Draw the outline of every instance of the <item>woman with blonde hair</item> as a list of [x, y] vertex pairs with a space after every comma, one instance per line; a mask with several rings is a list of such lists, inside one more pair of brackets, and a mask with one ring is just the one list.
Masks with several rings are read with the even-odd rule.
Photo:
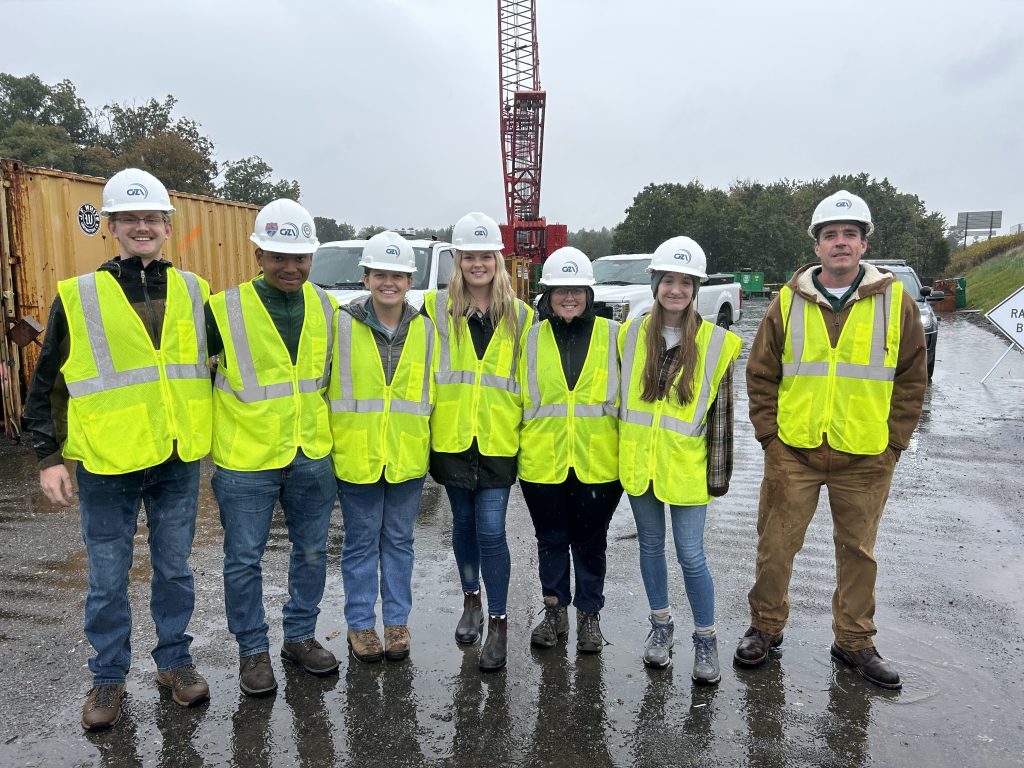
[[497, 223], [483, 213], [469, 213], [457, 222], [452, 235], [456, 263], [448, 290], [427, 292], [423, 310], [435, 325], [440, 359], [435, 373], [436, 403], [430, 421], [431, 439], [430, 474], [437, 483], [444, 485], [451, 504], [453, 519], [453, 547], [464, 597], [463, 612], [455, 632], [457, 643], [472, 644], [481, 638], [483, 623], [480, 576], [486, 588], [489, 618], [487, 637], [480, 654], [479, 667], [486, 672], [505, 667], [507, 642], [506, 600], [510, 575], [510, 556], [505, 533], [505, 518], [510, 488], [515, 482], [522, 404], [517, 375], [520, 350], [534, 310], [516, 298], [501, 253], [503, 245]]
[[699, 283], [706, 280], [706, 257], [699, 244], [687, 237], [673, 237], [658, 247], [648, 269], [655, 301], [651, 314], [625, 323], [618, 334], [621, 368], [619, 443], [619, 475], [632, 507], [638, 535], [641, 574], [651, 611], [650, 628], [642, 657], [646, 666], [661, 668], [669, 665], [675, 632], [669, 604], [665, 543], [665, 508], [668, 504], [677, 558], [682, 568], [686, 593], [694, 618], [694, 664], [691, 678], [699, 684], [717, 684], [720, 679], [714, 612], [714, 586], [704, 553], [703, 538], [708, 501], [727, 492], [732, 462], [732, 424], [731, 369], [742, 347], [740, 337], [702, 319], [696, 308]]

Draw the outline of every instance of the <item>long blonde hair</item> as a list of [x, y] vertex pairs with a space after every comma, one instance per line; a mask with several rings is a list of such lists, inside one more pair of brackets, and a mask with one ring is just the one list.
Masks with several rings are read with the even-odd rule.
[[[691, 302], [683, 311], [680, 320], [680, 350], [668, 373], [668, 381], [671, 382], [682, 369], [683, 373], [677, 380], [675, 390], [680, 405], [690, 404], [694, 396], [693, 387], [694, 372], [698, 357], [696, 338], [702, 319], [696, 311], [696, 289]], [[642, 373], [641, 401], [654, 402], [659, 399], [661, 359], [661, 352], [663, 341], [662, 329], [665, 324], [664, 310], [656, 299], [645, 330], [644, 340], [647, 355]], [[671, 393], [667, 390], [666, 397]]]
[[[490, 302], [487, 313], [496, 333], [503, 322], [510, 336], [514, 338], [518, 335], [516, 298], [510, 278], [507, 272], [502, 254], [494, 250], [495, 270], [491, 286]], [[461, 342], [461, 335], [464, 330], [463, 325], [458, 323], [458, 319], [465, 316], [468, 310], [475, 302], [464, 281], [461, 265], [463, 251], [455, 249], [455, 263], [448, 289], [451, 302], [451, 311], [457, 340]]]

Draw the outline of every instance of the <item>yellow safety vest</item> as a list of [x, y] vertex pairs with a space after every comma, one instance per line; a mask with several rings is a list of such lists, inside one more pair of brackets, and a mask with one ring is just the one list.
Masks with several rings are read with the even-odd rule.
[[466, 317], [455, 318], [455, 323], [463, 326], [463, 333], [457, 336], [453, 328], [447, 291], [430, 291], [425, 296], [425, 305], [436, 330], [439, 352], [439, 362], [435, 373], [436, 401], [430, 421], [432, 450], [454, 454], [467, 450], [475, 437], [481, 454], [489, 456], [515, 456], [519, 448], [519, 428], [522, 417], [522, 400], [517, 375], [519, 353], [526, 333], [532, 324], [533, 310], [521, 301], [516, 300], [518, 336], [509, 334], [503, 322], [495, 331], [482, 360], [478, 361]]
[[364, 484], [377, 482], [383, 471], [386, 482], [397, 483], [424, 476], [428, 469], [430, 432], [429, 421], [433, 400], [433, 362], [435, 343], [433, 323], [421, 315], [412, 320], [390, 386], [387, 381], [372, 328], [356, 320], [343, 309], [336, 314], [334, 353], [328, 391], [331, 427], [334, 440], [332, 459], [336, 476], [346, 482]]
[[227, 469], [249, 471], [281, 468], [289, 464], [300, 448], [308, 458], [317, 459], [328, 455], [332, 446], [329, 413], [325, 397], [331, 362], [333, 315], [337, 303], [320, 288], [307, 282], [303, 286], [305, 312], [296, 362], [292, 364], [290, 354], [251, 281], [211, 297], [209, 303], [224, 344], [215, 381], [214, 398], [214, 426], [212, 454], [216, 464]]
[[813, 448], [821, 445], [826, 433], [830, 447], [852, 454], [875, 455], [884, 452], [889, 440], [888, 421], [900, 341], [900, 318], [904, 289], [891, 283], [884, 292], [854, 302], [834, 349], [831, 345], [824, 315], [816, 303], [809, 302], [786, 285], [780, 292], [780, 310], [787, 323], [782, 360], [782, 379], [779, 387], [777, 419], [780, 439], [788, 445], [799, 448]]
[[203, 305], [210, 292], [206, 281], [191, 273], [168, 268], [166, 303], [159, 350], [155, 348], [143, 322], [112, 275], [103, 271], [61, 281], [57, 287], [68, 318], [70, 341], [69, 357], [61, 368], [70, 396], [68, 407], [68, 434], [63, 456], [79, 460], [90, 473], [109, 475], [122, 474], [155, 466], [170, 458], [174, 449], [184, 462], [203, 458], [210, 450], [212, 401]]
[[654, 495], [663, 502], [680, 506], [706, 505], [712, 498], [707, 490], [706, 470], [707, 466], [706, 421], [709, 408], [716, 398], [721, 380], [730, 365], [739, 356], [741, 341], [737, 335], [709, 322], [701, 321], [695, 340], [698, 350], [693, 382], [693, 397], [690, 403], [681, 405], [675, 393], [675, 384], [682, 371], [676, 377], [665, 396], [654, 402], [643, 401], [640, 396], [643, 388], [643, 369], [649, 351], [643, 341], [650, 315], [639, 320], [628, 321], [619, 332], [619, 345], [622, 368], [619, 419], [619, 473], [624, 490], [635, 497], [644, 494], [653, 482]]
[[619, 367], [617, 341], [618, 323], [596, 317], [583, 369], [573, 390], [568, 388], [557, 343], [549, 320], [534, 325], [527, 334], [525, 359], [520, 367], [520, 382], [523, 393], [523, 420], [518, 458], [518, 473], [520, 478], [529, 482], [555, 484], [566, 480], [570, 466], [582, 483], [604, 483], [618, 479], [618, 433]]

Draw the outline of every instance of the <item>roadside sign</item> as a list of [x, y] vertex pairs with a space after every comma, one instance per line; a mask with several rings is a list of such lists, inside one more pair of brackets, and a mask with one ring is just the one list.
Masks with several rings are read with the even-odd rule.
[[1018, 346], [1024, 349], [1024, 285], [986, 314], [987, 319], [992, 323]]

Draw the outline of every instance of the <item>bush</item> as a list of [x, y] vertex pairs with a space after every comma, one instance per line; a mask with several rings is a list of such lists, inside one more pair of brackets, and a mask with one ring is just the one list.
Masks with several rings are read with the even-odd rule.
[[969, 270], [990, 259], [1008, 252], [1017, 247], [1024, 246], [1024, 232], [1019, 234], [995, 237], [985, 241], [973, 244], [953, 254], [945, 273], [946, 277], [964, 276]]

